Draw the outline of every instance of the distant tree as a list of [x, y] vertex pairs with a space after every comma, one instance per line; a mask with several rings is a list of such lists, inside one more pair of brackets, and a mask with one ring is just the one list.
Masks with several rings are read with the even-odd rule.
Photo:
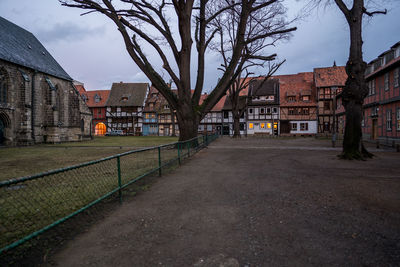
[[[245, 34], [248, 30], [248, 21], [254, 13], [263, 11], [281, 4], [282, 0], [243, 0], [239, 1], [221, 0], [216, 1], [202, 0], [162, 0], [158, 1], [142, 0], [122, 0], [118, 1], [104, 0], [59, 0], [63, 6], [75, 7], [85, 9], [87, 13], [96, 12], [102, 13], [114, 22], [123, 38], [127, 50], [131, 58], [149, 79], [154, 87], [166, 98], [172, 109], [176, 110], [177, 119], [180, 132], [180, 140], [187, 140], [196, 136], [199, 122], [211, 109], [225, 93], [229, 85], [234, 79], [235, 68], [240, 61], [244, 47], [275, 34], [283, 34], [293, 29], [284, 28], [275, 31], [268, 27], [260, 28], [259, 32], [250, 38]], [[212, 22], [219, 16], [231, 11], [233, 6], [240, 14], [236, 29], [236, 38], [225, 71], [215, 87], [202, 104], [199, 104], [205, 77], [205, 55], [210, 44], [214, 39], [217, 29], [212, 27]], [[177, 94], [173, 93], [163, 77], [165, 73], [159, 73], [145, 53], [144, 48], [152, 48], [161, 60], [164, 71], [177, 87]], [[195, 44], [197, 55], [197, 75], [195, 79], [194, 93], [191, 90], [191, 70], [193, 53], [192, 49], [193, 39]], [[279, 15], [281, 20], [284, 20], [284, 16]], [[171, 59], [166, 49], [172, 54]], [[271, 16], [271, 20], [277, 19]]]
[[[236, 67], [227, 91], [228, 98], [232, 107], [234, 138], [240, 137], [240, 118], [244, 113], [247, 107], [247, 97], [242, 93], [254, 79], [260, 79], [260, 77], [254, 77], [252, 70], [257, 67], [267, 68], [267, 74], [261, 78], [266, 80], [274, 74], [284, 62], [276, 63], [270, 63], [276, 59], [276, 54], [264, 55], [267, 47], [271, 47], [276, 45], [277, 41], [290, 38], [290, 31], [281, 32], [282, 29], [288, 29], [293, 22], [281, 19], [286, 13], [286, 9], [281, 5], [274, 5], [267, 9], [254, 12], [247, 21], [246, 39], [250, 39], [254, 36], [256, 36], [263, 32], [265, 28], [269, 28], [271, 35], [267, 38], [263, 38], [245, 45], [242, 51], [240, 60]], [[240, 9], [236, 6], [232, 6], [230, 11], [220, 15], [213, 22], [214, 28], [218, 29], [217, 34], [219, 37], [219, 43], [210, 47], [221, 55], [223, 61], [219, 69], [224, 73], [229, 66], [232, 51], [235, 44], [238, 23], [240, 19]], [[290, 28], [293, 32], [297, 28]]]
[[350, 48], [349, 57], [346, 66], [346, 72], [348, 76], [342, 93], [343, 97], [343, 104], [345, 108], [346, 120], [343, 144], [343, 150], [340, 157], [344, 159], [362, 159], [374, 156], [366, 150], [362, 141], [362, 131], [361, 124], [363, 113], [362, 107], [364, 99], [368, 94], [368, 89], [365, 80], [365, 74], [367, 63], [363, 61], [362, 47], [363, 43], [362, 38], [362, 21], [364, 14], [371, 17], [376, 14], [386, 14], [386, 10], [382, 11], [369, 11], [365, 1], [363, 0], [311, 0], [313, 4], [329, 3], [329, 1], [333, 1], [344, 15], [349, 26], [350, 38]]

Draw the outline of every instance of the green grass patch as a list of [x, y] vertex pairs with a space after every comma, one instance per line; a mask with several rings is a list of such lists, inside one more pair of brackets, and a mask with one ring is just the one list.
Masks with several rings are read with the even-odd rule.
[[149, 147], [158, 146], [164, 144], [172, 143], [177, 141], [177, 137], [158, 137], [148, 136], [142, 137], [124, 136], [118, 137], [95, 137], [93, 141], [55, 144], [53, 145], [47, 144], [24, 147], [4, 148], [0, 150], [0, 181], [34, 174], [94, 160], [132, 150], [136, 148]]

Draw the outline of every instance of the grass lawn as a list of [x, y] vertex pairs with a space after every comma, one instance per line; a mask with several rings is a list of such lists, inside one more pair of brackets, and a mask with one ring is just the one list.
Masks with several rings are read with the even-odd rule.
[[172, 143], [177, 141], [177, 137], [140, 136], [142, 137], [126, 136], [117, 136], [115, 137], [96, 137], [90, 141], [56, 144], [47, 144], [24, 147], [4, 148], [0, 149], [0, 181], [34, 174], [63, 167], [98, 159], [138, 148], [157, 146], [163, 144]]
[[[21, 182], [17, 184], [0, 188], [0, 249], [25, 236], [44, 227], [61, 218], [79, 209], [118, 187], [118, 162], [120, 162], [121, 185], [125, 185], [133, 179], [150, 172], [156, 172], [160, 163], [164, 165], [170, 162], [177, 164], [178, 149], [174, 144], [159, 149], [152, 149], [127, 155], [109, 160], [102, 161], [95, 164], [61, 172], [38, 179]], [[24, 175], [30, 175], [45, 171], [105, 157], [132, 150], [136, 147], [149, 147], [175, 142], [177, 138], [163, 137], [108, 137], [104, 138], [97, 138], [89, 143], [89, 146], [84, 143], [69, 143], [58, 145], [40, 145], [29, 147], [0, 149], [0, 171], [3, 180]], [[181, 157], [185, 157], [186, 149], [181, 152]], [[162, 158], [159, 163], [159, 154]]]

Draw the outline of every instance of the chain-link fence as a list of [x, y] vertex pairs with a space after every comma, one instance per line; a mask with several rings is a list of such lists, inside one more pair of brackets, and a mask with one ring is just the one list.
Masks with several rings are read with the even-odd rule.
[[155, 173], [162, 174], [163, 168], [174, 163], [180, 164], [183, 159], [189, 157], [200, 149], [204, 147], [217, 138], [217, 134], [207, 136], [200, 136], [184, 142], [178, 142], [161, 146], [131, 151], [98, 160], [63, 168], [31, 176], [0, 182], [0, 254], [12, 249], [94, 205], [115, 193], [122, 202], [122, 189], [148, 175]]

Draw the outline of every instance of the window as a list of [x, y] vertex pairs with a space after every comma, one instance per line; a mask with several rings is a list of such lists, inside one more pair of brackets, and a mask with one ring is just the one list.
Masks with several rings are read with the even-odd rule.
[[249, 111], [250, 115], [251, 114], [253, 113], [253, 109], [250, 108]]
[[265, 123], [261, 123], [260, 125], [260, 129], [265, 129]]
[[269, 95], [268, 97], [267, 95], [267, 101], [274, 101], [274, 96], [273, 95]]
[[277, 112], [277, 108], [275, 106], [273, 109], [273, 113], [276, 114]]
[[372, 80], [371, 83], [371, 95], [374, 95], [376, 93], [375, 88], [375, 80]]
[[287, 99], [288, 102], [295, 102], [296, 100], [296, 96], [288, 96]]
[[224, 118], [228, 118], [229, 116], [229, 115], [228, 111], [224, 111], [223, 114]]
[[270, 129], [271, 129], [271, 123], [267, 123], [267, 128]]
[[240, 116], [240, 118], [244, 118], [244, 111]]
[[293, 108], [289, 108], [288, 113], [290, 115], [295, 115], [295, 109]]
[[392, 130], [392, 114], [391, 110], [387, 110], [386, 117], [386, 128], [389, 132], [390, 131]]
[[309, 115], [309, 108], [302, 108], [302, 114], [305, 115]]
[[300, 131], [307, 131], [308, 129], [308, 123], [300, 123]]
[[267, 108], [266, 110], [268, 111], [265, 113], [270, 114], [271, 114], [271, 108]]
[[7, 79], [6, 72], [4, 71], [0, 71], [0, 104], [4, 104], [7, 103], [7, 93], [8, 95], [7, 89], [8, 91], [7, 84]]
[[240, 128], [239, 126], [240, 130], [240, 131], [244, 131], [245, 129], [245, 123], [240, 123]]
[[260, 114], [264, 114], [265, 113], [265, 109], [263, 108], [260, 109]]
[[400, 68], [396, 68], [394, 71], [394, 87], [399, 87], [399, 80], [400, 72]]
[[372, 107], [371, 116], [377, 116], [378, 114], [378, 107]]
[[302, 97], [302, 101], [305, 102], [309, 102], [310, 100], [310, 96], [308, 95], [303, 95]]
[[330, 110], [330, 101], [324, 101], [324, 110]]
[[88, 99], [87, 95], [83, 94], [82, 93], [82, 98], [84, 102], [87, 102]]
[[170, 109], [169, 105], [167, 104], [168, 105], [164, 105], [164, 109]]
[[211, 132], [212, 130], [212, 125], [207, 125], [207, 131]]
[[204, 125], [199, 125], [198, 127], [198, 131], [203, 131], [204, 129]]
[[249, 129], [253, 129], [254, 126], [253, 123], [249, 123]]
[[278, 123], [276, 122], [274, 122], [274, 129], [277, 129], [278, 127]]
[[387, 91], [389, 90], [389, 73], [385, 73], [384, 78], [384, 90]]
[[397, 119], [397, 131], [400, 131], [400, 108], [398, 108], [397, 111], [397, 117], [396, 115]]
[[323, 127], [323, 131], [330, 131], [330, 123], [328, 122], [324, 122]]
[[330, 98], [331, 96], [331, 89], [329, 88], [325, 88], [324, 92], [325, 96], [325, 98]]
[[296, 131], [297, 131], [297, 123], [291, 123], [291, 130]]

